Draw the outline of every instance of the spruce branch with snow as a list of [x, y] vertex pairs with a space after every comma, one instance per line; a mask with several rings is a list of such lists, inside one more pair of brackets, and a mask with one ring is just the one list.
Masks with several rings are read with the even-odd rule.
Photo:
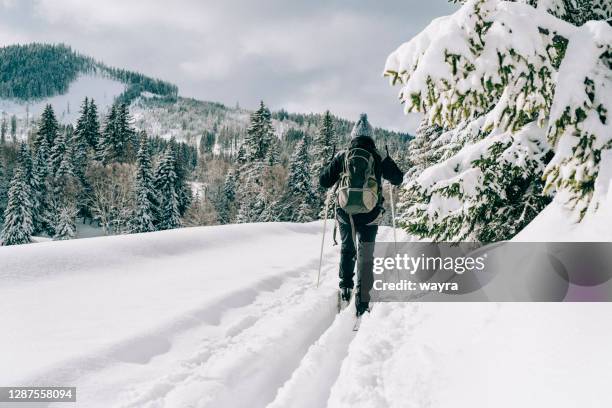
[[[610, 67], [605, 65], [611, 27], [604, 22], [590, 22], [579, 28], [554, 16], [542, 2], [513, 2], [494, 0], [469, 0], [453, 15], [434, 20], [423, 32], [401, 46], [388, 57], [384, 72], [392, 84], [401, 86], [400, 99], [408, 111], [424, 112], [428, 126], [438, 126], [446, 130], [432, 141], [441, 162], [427, 168], [417, 177], [406, 181], [398, 204], [400, 225], [415, 234], [437, 240], [498, 240], [510, 238], [535, 217], [548, 202], [543, 189], [542, 176], [546, 177], [547, 190], [566, 189], [564, 201], [582, 215], [592, 196], [588, 186], [597, 176], [597, 161], [589, 158], [601, 152], [610, 133], [606, 113], [609, 109]], [[592, 129], [590, 133], [597, 141], [594, 153], [576, 129], [576, 123], [586, 120]], [[579, 163], [594, 163], [590, 172], [576, 171]], [[580, 70], [564, 68], [569, 64], [579, 64]], [[575, 177], [586, 177], [576, 189]], [[560, 180], [558, 167], [567, 165]], [[586, 51], [577, 56], [576, 47]], [[579, 74], [572, 80], [570, 70]]]

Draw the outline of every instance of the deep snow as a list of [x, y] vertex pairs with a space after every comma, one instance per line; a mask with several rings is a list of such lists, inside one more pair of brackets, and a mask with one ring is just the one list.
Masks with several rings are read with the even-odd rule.
[[[612, 308], [609, 304], [511, 304], [478, 303], [458, 304], [378, 304], [355, 334], [351, 329], [353, 320], [351, 307], [337, 316], [335, 309], [338, 248], [326, 244], [321, 287], [314, 288], [322, 226], [319, 222], [307, 224], [269, 223], [192, 228], [135, 235], [95, 238], [0, 248], [0, 385], [77, 385], [78, 407], [423, 407], [610, 406], [612, 399], [605, 387], [612, 364], [612, 326], [607, 324]], [[391, 230], [383, 227], [379, 239], [390, 240]]]

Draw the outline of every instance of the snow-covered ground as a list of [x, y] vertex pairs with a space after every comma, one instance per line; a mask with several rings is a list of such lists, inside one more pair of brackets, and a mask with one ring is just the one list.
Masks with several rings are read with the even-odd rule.
[[118, 81], [102, 75], [92, 74], [83, 74], [70, 84], [68, 92], [62, 95], [58, 95], [35, 102], [24, 103], [11, 100], [0, 99], [0, 112], [4, 112], [8, 115], [14, 115], [23, 120], [28, 114], [30, 119], [39, 117], [47, 104], [51, 104], [58, 120], [63, 123], [75, 123], [79, 115], [80, 108], [86, 96], [95, 100], [99, 113], [104, 113], [112, 104], [117, 96], [124, 92], [126, 85]]
[[[439, 407], [603, 407], [612, 405], [612, 396], [605, 391], [612, 364], [612, 326], [608, 324], [612, 308], [609, 304], [543, 304], [443, 303], [377, 304], [357, 333], [352, 331], [353, 309], [335, 315], [338, 248], [326, 244], [321, 287], [315, 288], [322, 223], [304, 224], [274, 223], [203, 227], [125, 236], [105, 237], [0, 248], [0, 385], [77, 385], [79, 407]], [[391, 231], [383, 227], [379, 239], [391, 240]]]

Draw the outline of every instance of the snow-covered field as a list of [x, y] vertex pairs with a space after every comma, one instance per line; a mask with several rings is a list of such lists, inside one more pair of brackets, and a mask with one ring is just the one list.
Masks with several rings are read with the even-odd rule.
[[[612, 366], [612, 326], [608, 323], [612, 310], [610, 304], [543, 304], [443, 303], [377, 304], [357, 333], [352, 331], [352, 308], [335, 315], [338, 248], [326, 245], [321, 287], [315, 288], [322, 223], [304, 224], [272, 223], [191, 228], [135, 235], [105, 237], [0, 248], [0, 385], [76, 385], [78, 407], [454, 407], [606, 407], [612, 404], [606, 385]], [[383, 229], [378, 238], [389, 241], [392, 236], [390, 229]]]

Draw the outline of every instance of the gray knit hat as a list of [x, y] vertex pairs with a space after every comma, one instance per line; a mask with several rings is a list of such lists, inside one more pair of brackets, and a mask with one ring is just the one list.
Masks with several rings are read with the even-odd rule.
[[374, 139], [374, 135], [372, 127], [368, 121], [366, 113], [361, 113], [359, 120], [355, 124], [353, 128], [351, 133], [351, 137], [354, 138], [361, 136], [370, 137], [368, 138]]

